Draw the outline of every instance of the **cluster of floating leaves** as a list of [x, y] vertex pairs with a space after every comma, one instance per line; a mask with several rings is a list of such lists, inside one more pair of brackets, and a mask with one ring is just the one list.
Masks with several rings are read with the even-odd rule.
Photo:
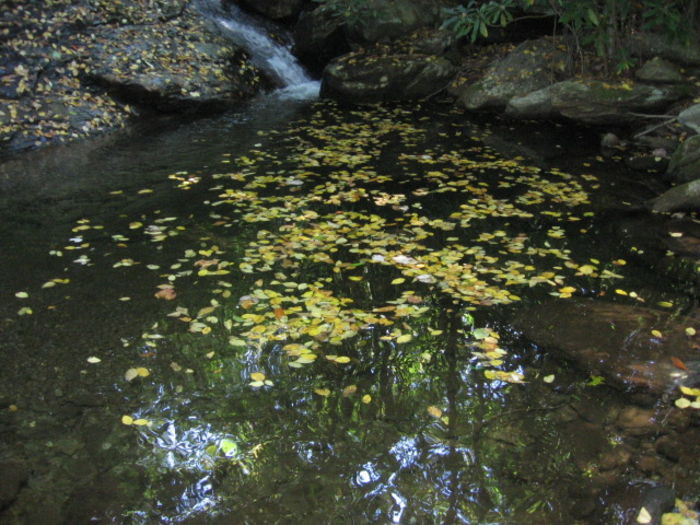
[[[568, 235], [586, 235], [592, 212], [587, 209], [589, 190], [598, 186], [594, 175], [576, 175], [530, 166], [521, 159], [503, 159], [483, 146], [462, 123], [440, 132], [446, 146], [420, 149], [430, 126], [406, 108], [376, 109], [370, 114], [357, 111], [336, 120], [338, 109], [326, 102], [321, 103], [311, 125], [272, 132], [266, 139], [277, 144], [269, 151], [260, 144], [239, 157], [224, 156], [220, 169], [209, 177], [181, 172], [169, 176], [183, 192], [204, 181], [210, 184], [206, 203], [210, 208], [206, 233], [176, 261], [165, 268], [159, 248], [191, 227], [182, 219], [157, 215], [128, 218], [122, 231], [108, 232], [117, 247], [126, 248], [133, 242], [147, 240], [155, 244], [153, 262], [120, 256], [113, 263], [114, 268], [144, 267], [158, 273], [162, 281], [153, 295], [177, 305], [168, 315], [196, 336], [220, 336], [234, 352], [276, 351], [290, 368], [299, 368], [322, 362], [345, 368], [362, 362], [363, 356], [346, 344], [372, 330], [388, 345], [407, 345], [422, 334], [414, 321], [422, 318], [440, 301], [468, 310], [517, 302], [523, 290], [538, 288], [561, 299], [573, 296], [584, 281], [621, 278], [612, 269], [624, 265], [624, 261], [575, 260], [568, 246]], [[525, 381], [521, 373], [504, 370], [505, 355], [496, 332], [486, 328], [472, 332], [469, 343], [490, 380], [517, 383]], [[102, 227], [84, 219], [76, 225], [71, 243], [52, 252], [56, 256], [82, 252], [73, 262], [90, 266], [88, 233], [105, 234]], [[192, 285], [202, 286], [212, 296], [207, 305], [191, 308], [179, 303]], [[260, 367], [249, 375], [252, 388], [274, 388], [274, 377]], [[162, 322], [142, 337], [148, 346], [156, 347], [166, 324]], [[429, 327], [426, 336], [439, 336], [440, 329]], [[319, 387], [317, 395], [330, 395], [329, 390]], [[406, 154], [407, 144], [421, 153]], [[131, 380], [143, 375], [131, 371]]]

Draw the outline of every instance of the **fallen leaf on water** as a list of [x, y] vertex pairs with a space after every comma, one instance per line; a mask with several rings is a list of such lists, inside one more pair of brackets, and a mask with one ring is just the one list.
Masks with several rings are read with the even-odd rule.
[[25, 299], [29, 297], [29, 295], [26, 291], [15, 292], [15, 297], [22, 299]]
[[98, 357], [94, 356], [91, 356], [87, 358], [87, 362], [93, 364], [100, 363], [101, 361], [102, 360]]
[[329, 396], [331, 392], [328, 388], [318, 388], [314, 389], [314, 392], [319, 395], [325, 397]]
[[430, 406], [428, 407], [427, 408], [427, 412], [433, 417], [438, 418], [442, 417], [443, 412], [439, 407], [435, 406]]
[[644, 507], [642, 507], [639, 512], [636, 519], [637, 523], [644, 524], [648, 524], [652, 522], [652, 517], [648, 510]]
[[134, 368], [131, 368], [126, 371], [124, 376], [127, 381], [131, 381], [138, 377], [146, 377], [150, 375], [150, 373], [148, 369], [144, 367], [138, 367]]
[[683, 370], [687, 371], [688, 369], [687, 365], [680, 359], [676, 357], [672, 356], [671, 360], [674, 366], [682, 370]]
[[372, 396], [368, 394], [365, 394], [361, 399], [362, 403], [367, 404], [369, 404], [372, 400]]

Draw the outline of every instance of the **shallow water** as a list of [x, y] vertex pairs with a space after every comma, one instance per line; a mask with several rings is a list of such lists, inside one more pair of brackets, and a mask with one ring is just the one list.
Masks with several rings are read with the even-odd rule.
[[[170, 124], [29, 155], [0, 165], [1, 327], [0, 403], [3, 458], [20, 460], [27, 470], [21, 489], [3, 516], [9, 523], [567, 523], [599, 523], [601, 513], [581, 512], [582, 505], [606, 506], [590, 483], [596, 455], [616, 446], [620, 438], [574, 421], [568, 412], [573, 404], [596, 404], [602, 415], [620, 400], [585, 377], [541, 355], [509, 327], [509, 319], [524, 303], [546, 299], [568, 285], [589, 297], [623, 284], [650, 297], [689, 302], [678, 283], [660, 281], [644, 264], [613, 265], [627, 254], [601, 237], [607, 224], [597, 216], [611, 195], [652, 195], [645, 186], [626, 179], [620, 164], [597, 157], [596, 136], [560, 127], [511, 129], [506, 123], [470, 122], [446, 108], [394, 107], [349, 110], [324, 102], [264, 99], [250, 110], [179, 126]], [[618, 271], [620, 278], [597, 279], [581, 266]], [[483, 357], [499, 347], [503, 355]]]

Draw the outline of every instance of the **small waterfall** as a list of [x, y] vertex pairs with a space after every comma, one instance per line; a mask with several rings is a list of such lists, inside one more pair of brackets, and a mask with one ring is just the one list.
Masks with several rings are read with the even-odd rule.
[[[208, 13], [225, 36], [248, 51], [252, 61], [274, 79], [282, 87], [277, 91], [282, 97], [301, 99], [312, 98], [318, 95], [319, 83], [310, 78], [302, 66], [291, 52], [290, 47], [279, 43], [268, 35], [272, 27], [266, 27], [264, 22], [246, 13], [234, 4], [227, 4], [225, 9], [212, 5], [213, 2], [204, 0], [204, 11]], [[281, 29], [274, 28], [278, 33]]]

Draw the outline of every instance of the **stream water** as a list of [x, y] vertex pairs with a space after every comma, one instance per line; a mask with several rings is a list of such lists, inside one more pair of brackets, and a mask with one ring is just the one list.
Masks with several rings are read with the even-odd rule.
[[[445, 105], [375, 106], [354, 110], [303, 97], [314, 87], [302, 79], [238, 112], [179, 125], [167, 120], [87, 142], [27, 154], [0, 164], [0, 407], [1, 521], [10, 524], [155, 523], [219, 524], [512, 523], [624, 523], [626, 508], [609, 497], [613, 489], [648, 482], [640, 470], [599, 467], [601, 454], [613, 462], [627, 439], [603, 424], [624, 403], [617, 394], [524, 342], [510, 324], [513, 314], [570, 286], [591, 297], [623, 285], [650, 298], [689, 302], [681, 283], [662, 280], [641, 260], [614, 267], [626, 253], [605, 239], [608, 203], [651, 196], [650, 189], [628, 176], [619, 161], [598, 157], [597, 136], [561, 126], [512, 128], [506, 123], [472, 121]], [[620, 274], [606, 281], [580, 269], [593, 264]]]

